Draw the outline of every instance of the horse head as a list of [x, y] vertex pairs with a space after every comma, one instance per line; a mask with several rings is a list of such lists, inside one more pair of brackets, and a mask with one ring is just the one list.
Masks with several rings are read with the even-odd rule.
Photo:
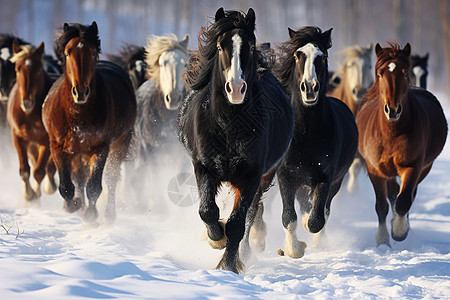
[[[217, 38], [217, 54], [218, 64], [219, 83], [222, 87], [228, 100], [232, 104], [241, 104], [244, 100], [249, 84], [251, 85], [256, 73], [256, 60], [254, 55], [255, 49], [256, 38], [254, 34], [255, 24], [255, 12], [251, 7], [244, 18], [239, 12], [234, 12], [232, 16], [221, 8], [215, 13], [215, 22], [218, 28], [221, 28], [220, 33]], [[231, 27], [229, 23], [234, 17], [236, 21]]]
[[[88, 27], [84, 28], [84, 32], [80, 30], [80, 34], [70, 39], [64, 47], [64, 53], [65, 75], [73, 87], [71, 89], [73, 99], [76, 104], [83, 104], [87, 102], [91, 90], [90, 86], [95, 74], [96, 65], [99, 55], [99, 45], [94, 41], [89, 38], [89, 35], [98, 36], [98, 28], [95, 21]], [[74, 29], [66, 23], [64, 25], [64, 34]]]
[[15, 41], [13, 44], [12, 49], [14, 54], [10, 59], [12, 63], [15, 63], [16, 81], [20, 97], [20, 107], [25, 112], [30, 112], [34, 109], [36, 102], [36, 97], [40, 87], [42, 85], [43, 75], [42, 77], [43, 67], [44, 43], [42, 42], [36, 49], [30, 45], [25, 45], [21, 46]]
[[343, 75], [346, 88], [349, 92], [354, 102], [359, 103], [361, 100], [363, 95], [366, 91], [373, 83], [371, 68], [371, 56], [373, 45], [369, 44], [367, 47], [353, 46], [344, 51], [348, 53], [343, 66]]
[[376, 81], [380, 95], [384, 105], [384, 112], [388, 121], [397, 121], [401, 116], [403, 109], [403, 103], [406, 98], [409, 84], [408, 80], [409, 60], [411, 51], [411, 47], [409, 43], [401, 50], [399, 44], [390, 43], [391, 47], [383, 48], [377, 43], [375, 49], [377, 60], [375, 74], [376, 72]]
[[297, 81], [302, 101], [305, 106], [312, 106], [317, 104], [320, 95], [325, 93], [326, 87], [328, 80], [328, 64], [327, 60], [328, 54], [327, 50], [331, 47], [331, 34], [332, 28], [322, 33], [320, 29], [315, 27], [306, 27], [298, 31], [288, 28], [290, 37], [293, 43], [299, 40], [299, 47], [294, 51], [293, 55], [295, 62], [295, 66], [294, 75]]
[[426, 89], [427, 85], [428, 67], [428, 61], [429, 55], [427, 52], [427, 54], [423, 56], [415, 55], [411, 55], [410, 60], [410, 66], [409, 77], [411, 85], [421, 87], [425, 89]]

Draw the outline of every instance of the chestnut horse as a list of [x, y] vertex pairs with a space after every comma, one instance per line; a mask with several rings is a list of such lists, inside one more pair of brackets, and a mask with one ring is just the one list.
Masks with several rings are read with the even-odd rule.
[[[207, 228], [208, 241], [213, 248], [226, 249], [217, 267], [238, 273], [243, 267], [240, 259], [246, 259], [250, 253], [248, 236], [255, 240], [258, 251], [264, 249], [265, 228], [262, 218], [262, 193], [270, 187], [276, 169], [286, 152], [292, 137], [294, 123], [292, 108], [279, 82], [271, 72], [262, 65], [261, 56], [256, 46], [255, 27], [255, 12], [251, 7], [246, 15], [238, 11], [225, 11], [221, 8], [215, 13], [215, 22], [202, 31], [199, 37], [199, 50], [191, 56], [187, 72], [187, 85], [192, 91], [184, 100], [179, 112], [180, 139], [191, 155], [200, 198], [199, 213]], [[220, 212], [216, 202], [216, 196], [220, 187], [223, 182], [229, 182], [235, 192], [235, 200], [233, 210], [225, 225], [219, 219]]]
[[56, 41], [56, 53], [63, 59], [64, 73], [52, 87], [43, 107], [43, 121], [49, 136], [52, 155], [60, 177], [59, 191], [65, 200], [65, 207], [68, 212], [74, 212], [85, 206], [84, 199], [85, 190], [88, 200], [89, 206], [85, 208], [83, 216], [86, 221], [93, 222], [98, 216], [96, 202], [102, 191], [102, 176], [106, 164], [106, 184], [108, 188], [108, 199], [105, 216], [107, 221], [113, 221], [115, 217], [115, 189], [120, 176], [120, 164], [126, 157], [136, 114], [136, 102], [133, 87], [128, 75], [122, 68], [112, 62], [97, 62], [100, 49], [97, 24], [93, 22], [89, 27], [79, 24], [64, 24], [64, 31]]
[[[407, 74], [409, 69], [411, 48], [409, 42], [402, 50], [397, 43], [389, 43], [389, 47], [383, 49], [378, 43], [375, 48], [377, 59], [375, 70], [376, 79], [374, 84], [368, 91], [364, 97], [362, 106], [356, 118], [360, 135], [359, 144], [359, 151], [366, 162], [368, 173], [376, 194], [376, 209], [379, 224], [376, 239], [377, 246], [383, 244], [390, 245], [386, 222], [389, 206], [386, 198], [389, 198], [393, 213], [393, 217], [391, 221], [391, 235], [394, 240], [401, 241], [406, 238], [409, 230], [409, 211], [416, 195], [418, 185], [426, 176], [429, 172], [435, 159], [440, 153], [445, 143], [447, 134], [447, 123], [441, 106], [437, 99], [429, 92], [423, 89], [409, 86]], [[400, 177], [401, 184], [397, 184], [396, 177]]]
[[[16, 149], [19, 160], [19, 170], [20, 176], [23, 182], [23, 197], [29, 201], [40, 198], [41, 192], [41, 184], [46, 174], [49, 179], [44, 187], [44, 192], [51, 194], [56, 191], [56, 185], [54, 179], [54, 175], [56, 170], [50, 155], [49, 137], [42, 122], [41, 113], [44, 100], [51, 86], [56, 79], [55, 76], [51, 77], [45, 71], [43, 65], [44, 44], [43, 42], [36, 48], [30, 45], [19, 46], [18, 42], [14, 42], [12, 48], [14, 54], [11, 59], [11, 63], [15, 63], [16, 75], [16, 82], [9, 95], [7, 118], [11, 127], [13, 142]], [[30, 173], [29, 158], [34, 165], [33, 176], [37, 184], [34, 190], [29, 183]]]

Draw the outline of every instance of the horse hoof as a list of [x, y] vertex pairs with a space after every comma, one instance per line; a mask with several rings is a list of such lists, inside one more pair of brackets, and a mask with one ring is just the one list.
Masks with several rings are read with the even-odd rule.
[[97, 220], [98, 216], [98, 212], [96, 208], [97, 207], [88, 206], [90, 207], [87, 207], [83, 214], [83, 218], [85, 222], [89, 223], [93, 223]]
[[56, 182], [55, 183], [54, 179], [50, 179], [46, 178], [45, 181], [43, 188], [44, 193], [50, 195], [55, 193], [57, 189]]
[[83, 200], [80, 198], [74, 198], [74, 199], [67, 201], [67, 199], [64, 203], [64, 210], [69, 213], [73, 213], [77, 211], [84, 206]]
[[208, 228], [205, 228], [205, 233], [206, 239], [207, 239], [210, 246], [214, 249], [216, 249], [221, 250], [225, 248], [227, 243], [227, 237], [225, 231], [225, 221], [223, 220], [219, 220], [219, 225], [222, 227], [223, 231], [223, 237], [220, 239], [216, 241], [210, 238], [209, 234], [208, 233]]
[[239, 258], [236, 258], [236, 262], [234, 264], [229, 262], [228, 263], [225, 257], [226, 256], [223, 256], [216, 267], [216, 269], [221, 270], [229, 271], [239, 274], [244, 270], [244, 266], [242, 262]]
[[391, 221], [391, 234], [392, 238], [396, 241], [401, 241], [405, 240], [408, 234], [409, 230], [409, 219], [408, 215], [402, 216], [397, 215], [399, 214], [395, 214]]
[[283, 254], [284, 254], [292, 258], [300, 258], [304, 256], [305, 248], [306, 250], [307, 245], [305, 242], [298, 240], [296, 240], [292, 242], [292, 245], [285, 242], [285, 249]]

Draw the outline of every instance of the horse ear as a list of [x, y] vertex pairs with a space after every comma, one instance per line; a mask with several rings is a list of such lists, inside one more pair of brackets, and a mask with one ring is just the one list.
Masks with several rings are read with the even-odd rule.
[[93, 21], [90, 27], [91, 28], [93, 29], [96, 34], [98, 34], [98, 27], [96, 22], [94, 21]]
[[68, 31], [70, 26], [69, 25], [68, 23], [64, 23], [63, 28], [64, 32]]
[[382, 51], [382, 48], [378, 42], [375, 47], [375, 52], [378, 58], [379, 53]]
[[14, 39], [12, 44], [12, 48], [13, 54], [17, 53], [21, 51], [18, 41], [15, 39]]
[[292, 29], [288, 27], [289, 36], [290, 38], [294, 38], [295, 34], [295, 31]]
[[183, 46], [187, 48], [189, 43], [189, 36], [187, 33], [183, 38], [180, 44]]
[[221, 19], [225, 18], [225, 13], [223, 7], [219, 8], [216, 12], [215, 17], [215, 22], [219, 21]]
[[248, 13], [247, 11], [246, 19], [249, 24], [253, 25], [254, 28], [256, 18], [255, 14], [255, 10], [254, 12], [253, 8], [249, 8]]
[[424, 59], [425, 62], [428, 62], [429, 57], [429, 53], [427, 52], [423, 59]]
[[323, 32], [322, 36], [325, 38], [326, 44], [326, 48], [328, 49], [332, 47], [331, 33], [333, 29], [334, 28], [330, 28], [330, 29], [324, 32]]
[[409, 57], [411, 53], [411, 47], [410, 43], [407, 43], [404, 48], [403, 51], [405, 55]]
[[42, 56], [44, 52], [45, 45], [44, 42], [41, 42], [37, 48], [36, 47], [33, 53], [34, 54], [39, 55], [37, 56]]
[[373, 43], [369, 43], [366, 48], [369, 53], [371, 53], [373, 48]]

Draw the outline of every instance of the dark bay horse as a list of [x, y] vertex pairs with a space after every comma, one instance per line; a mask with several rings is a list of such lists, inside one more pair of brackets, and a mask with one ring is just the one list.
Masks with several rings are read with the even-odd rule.
[[410, 68], [408, 76], [409, 76], [410, 84], [414, 86], [420, 87], [426, 89], [427, 87], [428, 65], [429, 54], [427, 52], [427, 54], [423, 56], [417, 55], [411, 55], [410, 58]]
[[119, 65], [125, 69], [128, 73], [132, 82], [135, 92], [146, 80], [146, 71], [147, 67], [146, 58], [147, 53], [144, 47], [136, 46], [137, 45], [126, 44], [119, 52], [117, 55], [111, 54], [106, 54], [107, 59]]
[[[409, 223], [408, 214], [417, 192], [418, 185], [426, 176], [429, 172], [435, 159], [440, 153], [445, 143], [447, 134], [447, 123], [441, 106], [437, 99], [429, 92], [423, 89], [409, 86], [407, 74], [409, 69], [411, 48], [409, 42], [402, 50], [399, 44], [389, 42], [389, 47], [382, 48], [378, 43], [375, 48], [377, 59], [375, 70], [376, 79], [374, 84], [368, 91], [364, 97], [362, 106], [356, 118], [360, 135], [359, 150], [366, 162], [368, 173], [376, 194], [376, 209], [379, 224], [376, 239], [377, 246], [383, 244], [390, 245], [386, 222], [386, 217], [389, 210], [388, 197], [391, 204], [393, 215], [391, 222], [391, 235], [394, 240], [401, 241], [406, 238], [409, 230]], [[401, 185], [396, 182], [396, 177], [400, 177]]]
[[[44, 104], [42, 114], [45, 127], [49, 135], [52, 156], [58, 171], [60, 180], [59, 190], [65, 201], [65, 207], [68, 212], [74, 212], [81, 208], [85, 208], [83, 215], [86, 221], [93, 222], [98, 216], [96, 202], [102, 191], [102, 176], [106, 164], [106, 184], [108, 188], [108, 201], [106, 211], [106, 221], [113, 221], [115, 217], [115, 189], [120, 176], [120, 165], [127, 155], [136, 113], [136, 102], [133, 87], [127, 73], [119, 66], [110, 62], [97, 62], [100, 49], [97, 24], [93, 22], [90, 26], [64, 23], [63, 32], [56, 41], [58, 55], [63, 58], [64, 73], [52, 87]], [[88, 199], [89, 206], [85, 207], [84, 196], [85, 191]]]
[[[16, 74], [16, 82], [9, 95], [8, 108], [7, 116], [11, 129], [13, 141], [19, 160], [19, 173], [24, 185], [23, 190], [23, 195], [26, 200], [30, 201], [39, 198], [41, 194], [41, 184], [46, 174], [49, 179], [44, 187], [44, 192], [51, 194], [56, 191], [56, 185], [54, 179], [54, 175], [56, 170], [50, 155], [49, 137], [42, 122], [41, 112], [44, 100], [51, 86], [57, 77], [51, 76], [45, 72], [43, 64], [44, 43], [42, 43], [36, 48], [30, 45], [25, 45], [21, 46], [15, 41], [12, 48], [13, 52], [11, 62], [15, 64]], [[30, 184], [30, 172], [29, 159], [34, 164], [33, 176], [37, 184], [34, 190]]]
[[[241, 260], [247, 258], [250, 252], [248, 237], [260, 239], [257, 247], [264, 248], [265, 227], [261, 217], [263, 207], [260, 201], [263, 192], [269, 188], [277, 167], [286, 152], [291, 139], [294, 125], [292, 108], [280, 84], [270, 71], [261, 66], [254, 33], [255, 27], [255, 12], [251, 7], [246, 15], [238, 11], [225, 11], [221, 8], [215, 13], [215, 22], [202, 30], [199, 39], [199, 50], [191, 56], [186, 78], [187, 84], [192, 91], [185, 99], [180, 109], [179, 120], [179, 138], [191, 156], [194, 168], [200, 199], [199, 214], [206, 225], [208, 240], [212, 247], [225, 250], [217, 268], [231, 271], [238, 273], [243, 267]], [[235, 200], [233, 210], [225, 225], [219, 220], [219, 209], [215, 202], [217, 194], [222, 182], [229, 182], [235, 192]]]
[[291, 257], [297, 258], [303, 256], [306, 244], [298, 240], [296, 232], [297, 224], [297, 215], [295, 209], [295, 197], [299, 201], [302, 214], [303, 227], [313, 233], [323, 232], [324, 225], [330, 213], [330, 206], [333, 198], [339, 190], [343, 179], [354, 158], [357, 149], [358, 135], [357, 129], [353, 115], [348, 106], [338, 99], [327, 97], [325, 93], [328, 85], [328, 74], [327, 51], [331, 46], [331, 29], [323, 32], [318, 27], [305, 27], [295, 31], [289, 28], [290, 39], [280, 45], [280, 55], [279, 62], [275, 68], [275, 73], [284, 87], [291, 101], [295, 116], [295, 129], [293, 138], [288, 151], [277, 172], [283, 205], [282, 222], [286, 235], [284, 243], [285, 253]]

